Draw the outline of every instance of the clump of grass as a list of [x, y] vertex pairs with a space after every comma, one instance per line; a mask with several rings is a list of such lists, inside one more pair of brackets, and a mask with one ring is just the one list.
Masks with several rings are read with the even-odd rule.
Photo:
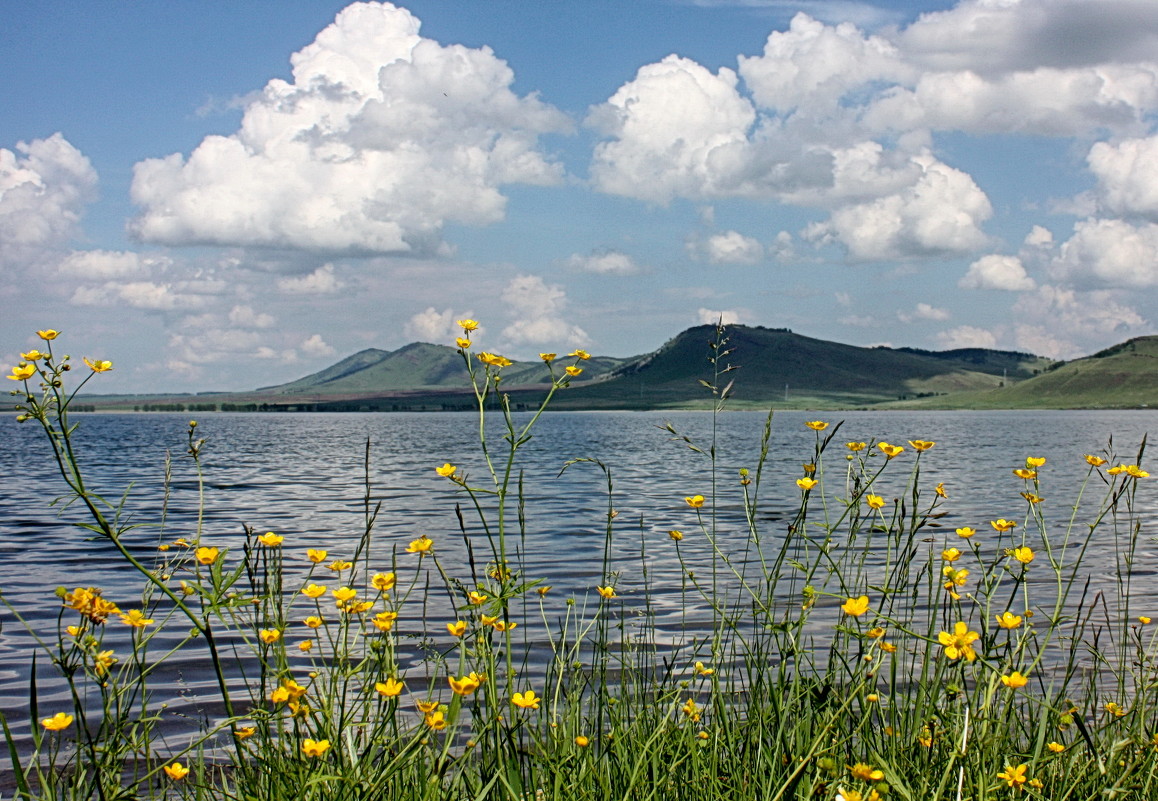
[[[73, 505], [85, 510], [84, 528], [107, 541], [140, 576], [143, 590], [132, 603], [83, 586], [58, 589], [56, 630], [29, 628], [41, 660], [50, 660], [71, 704], [41, 708], [35, 668], [30, 693], [31, 744], [20, 743], [3, 720], [17, 798], [362, 799], [824, 799], [1151, 798], [1158, 789], [1158, 678], [1152, 622], [1131, 607], [1143, 518], [1136, 510], [1144, 445], [1132, 463], [1109, 466], [1112, 454], [1085, 456], [1088, 472], [1066, 520], [1047, 520], [1040, 500], [1050, 477], [1044, 460], [1030, 454], [1014, 476], [1022, 485], [1020, 508], [944, 535], [937, 523], [952, 502], [943, 485], [925, 479], [921, 460], [936, 442], [840, 442], [840, 424], [810, 421], [816, 439], [797, 483], [797, 505], [786, 528], [770, 531], [761, 513], [761, 486], [773, 433], [769, 414], [755, 462], [737, 473], [722, 473], [714, 426], [730, 395], [730, 349], [722, 326], [708, 347], [713, 428], [703, 443], [667, 425], [669, 436], [703, 460], [702, 485], [661, 516], [692, 523], [656, 536], [641, 522], [638, 571], [613, 560], [625, 532], [616, 521], [612, 467], [576, 458], [564, 470], [595, 469], [606, 481], [604, 561], [587, 597], [558, 600], [523, 556], [528, 524], [520, 454], [551, 399], [581, 372], [587, 353], [542, 354], [553, 381], [536, 413], [516, 418], [501, 390], [504, 356], [473, 352], [476, 322], [464, 319], [458, 343], [475, 391], [481, 478], [450, 462], [433, 467], [474, 518], [459, 517], [468, 555], [465, 572], [443, 563], [438, 542], [422, 533], [385, 558], [372, 544], [379, 515], [367, 471], [363, 531], [350, 553], [332, 554], [249, 529], [242, 547], [231, 550], [203, 530], [203, 481], [193, 535], [163, 544], [155, 563], [129, 548], [125, 499], [113, 504], [91, 492], [75, 450], [70, 407], [77, 390], [112, 364], [85, 360], [90, 372], [70, 391], [70, 359], [53, 354], [54, 330], [8, 376], [21, 385], [19, 419], [43, 427]], [[215, 711], [176, 737], [156, 699], [156, 675], [176, 654], [203, 656], [214, 678]], [[657, 624], [646, 553], [673, 548], [681, 564], [682, 627]], [[1086, 555], [1095, 537], [1114, 539], [1118, 556], [1115, 597], [1088, 595]], [[185, 450], [200, 480], [205, 440], [191, 421]], [[419, 649], [400, 637], [400, 620], [420, 626]], [[900, 472], [905, 490], [894, 498], [880, 488]], [[0, 596], [17, 622], [26, 619]]]

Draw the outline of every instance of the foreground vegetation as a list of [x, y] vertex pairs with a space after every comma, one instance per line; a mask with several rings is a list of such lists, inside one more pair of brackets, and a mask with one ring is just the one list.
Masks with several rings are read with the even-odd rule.
[[[814, 420], [815, 446], [803, 458], [795, 513], [773, 529], [761, 513], [761, 484], [773, 430], [770, 415], [755, 464], [724, 474], [714, 441], [699, 442], [668, 426], [672, 440], [702, 457], [702, 482], [669, 510], [673, 520], [691, 514], [696, 524], [644, 537], [644, 549], [673, 548], [682, 562], [683, 627], [659, 626], [646, 559], [629, 571], [611, 561], [619, 542], [609, 466], [579, 460], [564, 469], [600, 470], [607, 482], [604, 564], [587, 597], [559, 598], [519, 556], [529, 523], [519, 457], [541, 414], [582, 370], [588, 354], [541, 355], [552, 382], [533, 415], [515, 416], [499, 387], [508, 359], [474, 350], [475, 321], [464, 320], [457, 346], [470, 377], [478, 419], [481, 477], [453, 464], [431, 465], [475, 518], [461, 524], [471, 558], [462, 568], [446, 563], [435, 540], [422, 533], [384, 561], [372, 544], [379, 511], [367, 479], [364, 531], [347, 553], [330, 554], [272, 532], [250, 532], [243, 548], [229, 549], [201, 528], [147, 556], [127, 545], [127, 509], [93, 494], [76, 456], [72, 398], [110, 362], [85, 359], [85, 378], [69, 388], [71, 361], [53, 352], [57, 331], [38, 332], [45, 345], [12, 369], [22, 421], [43, 427], [84, 528], [105, 540], [142, 579], [139, 596], [113, 598], [84, 585], [59, 589], [55, 630], [30, 630], [72, 702], [42, 709], [30, 686], [31, 743], [21, 743], [5, 720], [16, 798], [365, 799], [829, 799], [1150, 798], [1158, 794], [1158, 673], [1155, 626], [1131, 600], [1134, 564], [1148, 539], [1135, 497], [1146, 488], [1141, 449], [1124, 464], [1112, 453], [1086, 455], [1087, 477], [1073, 503], [1042, 503], [1050, 468], [1035, 455], [994, 481], [994, 517], [948, 532], [935, 526], [953, 500], [943, 484], [922, 474], [922, 455], [937, 443], [840, 442], [839, 425]], [[154, 702], [155, 673], [189, 648], [204, 655], [215, 679], [213, 715], [189, 717], [183, 737], [161, 732], [165, 711]], [[708, 347], [713, 377], [703, 383], [714, 412], [721, 412], [731, 392], [728, 335], [721, 327]], [[1115, 543], [1117, 564], [1111, 595], [1087, 594], [1087, 551], [1095, 538]], [[198, 477], [206, 441], [191, 421], [186, 449]], [[905, 492], [886, 498], [881, 477], [904, 472]], [[417, 656], [399, 637], [408, 626], [424, 635]], [[707, 553], [706, 567], [691, 568], [695, 547]], [[28, 616], [6, 602], [10, 625]], [[528, 660], [532, 647], [547, 648], [547, 659]], [[455, 599], [441, 611], [438, 594]]]

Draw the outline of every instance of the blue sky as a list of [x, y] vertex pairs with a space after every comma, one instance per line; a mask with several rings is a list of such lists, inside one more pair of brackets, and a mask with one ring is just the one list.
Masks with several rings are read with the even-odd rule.
[[412, 341], [452, 342], [457, 318], [483, 322], [480, 345], [516, 358], [577, 347], [620, 357], [650, 351], [686, 327], [718, 318], [862, 345], [1006, 348], [1069, 359], [1154, 330], [1158, 312], [1158, 17], [1155, 0], [982, 0], [872, 3], [763, 0], [653, 0], [571, 3], [417, 1], [403, 5], [308, 2], [110, 2], [15, 3], [0, 35], [0, 273], [0, 358], [13, 365], [43, 327], [61, 328], [68, 352], [115, 361], [99, 389], [111, 391], [242, 389], [290, 380], [366, 347], [395, 348]]

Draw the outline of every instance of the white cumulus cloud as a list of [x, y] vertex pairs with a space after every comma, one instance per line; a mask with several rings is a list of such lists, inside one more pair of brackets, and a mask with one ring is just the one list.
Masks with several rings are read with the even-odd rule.
[[288, 294], [329, 294], [337, 292], [344, 284], [335, 276], [333, 264], [326, 263], [307, 275], [296, 277], [291, 276], [279, 279], [276, 284], [280, 290]]
[[1100, 201], [1112, 213], [1129, 216], [1138, 215], [1158, 223], [1158, 135], [1148, 138], [1127, 140], [1114, 144], [1099, 142], [1093, 145], [1088, 156], [1089, 167], [1098, 180]]
[[571, 269], [601, 275], [632, 275], [642, 272], [643, 268], [629, 255], [617, 250], [601, 250], [585, 256], [578, 254], [573, 254], [566, 262]]
[[707, 324], [714, 325], [718, 324], [729, 325], [733, 325], [740, 324], [746, 312], [740, 309], [720, 310], [700, 307], [697, 311], [697, 320], [699, 324]]
[[568, 349], [585, 345], [590, 342], [589, 336], [583, 329], [564, 320], [562, 315], [567, 302], [565, 290], [560, 286], [546, 283], [540, 276], [521, 274], [511, 280], [502, 293], [502, 297], [511, 308], [514, 321], [502, 330], [502, 338], [513, 345], [532, 345], [545, 348]]
[[704, 241], [691, 241], [687, 247], [693, 257], [702, 258], [713, 264], [755, 264], [763, 259], [765, 251], [763, 245], [756, 239], [733, 230], [724, 233], [712, 235]]
[[973, 262], [966, 273], [957, 284], [963, 289], [992, 289], [1010, 291], [1032, 290], [1037, 284], [1027, 273], [1021, 259], [1015, 256], [992, 254], [983, 257]]
[[951, 315], [948, 310], [933, 306], [927, 303], [918, 302], [912, 311], [906, 312], [899, 312], [897, 316], [900, 321], [908, 323], [919, 320], [942, 321], [949, 319]]
[[511, 92], [514, 72], [488, 48], [447, 47], [419, 35], [419, 21], [407, 11], [385, 3], [356, 3], [344, 9], [312, 43], [292, 56], [293, 82], [273, 80], [247, 105], [240, 129], [230, 136], [209, 136], [187, 158], [180, 154], [142, 161], [135, 166], [131, 197], [143, 209], [131, 228], [145, 242], [288, 247], [327, 251], [419, 253], [439, 251], [441, 229], [447, 221], [481, 226], [502, 219], [505, 210], [504, 183], [548, 184], [559, 181], [563, 171], [536, 148], [539, 134], [568, 130], [570, 122], [563, 114], [532, 96], [520, 97]]
[[1051, 274], [1080, 287], [1103, 286], [1107, 287], [1138, 288], [1158, 286], [1158, 224], [1144, 223], [1136, 226], [1123, 220], [1113, 219], [1086, 219], [1075, 224], [1073, 235], [1061, 245], [1049, 266]]
[[996, 347], [998, 337], [991, 331], [974, 326], [962, 325], [937, 334], [937, 340], [941, 347], [948, 350], [964, 348], [982, 348], [991, 349]]
[[[457, 336], [462, 336], [462, 330], [457, 324], [457, 320], [469, 318], [470, 313], [456, 314], [449, 308], [439, 311], [433, 306], [413, 315], [406, 324], [404, 330], [407, 336], [419, 341], [432, 343], [451, 344]], [[480, 328], [473, 336], [477, 339], [484, 329]]]

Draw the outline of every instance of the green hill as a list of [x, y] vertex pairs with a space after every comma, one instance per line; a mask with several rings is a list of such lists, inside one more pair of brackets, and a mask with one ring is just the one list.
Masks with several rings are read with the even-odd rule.
[[986, 392], [971, 392], [942, 399], [934, 405], [922, 400], [905, 405], [914, 407], [987, 408], [1134, 408], [1158, 405], [1158, 335], [1132, 339], [1099, 352], [1091, 356], [1067, 362], [1056, 362], [1039, 375], [1020, 383]]

